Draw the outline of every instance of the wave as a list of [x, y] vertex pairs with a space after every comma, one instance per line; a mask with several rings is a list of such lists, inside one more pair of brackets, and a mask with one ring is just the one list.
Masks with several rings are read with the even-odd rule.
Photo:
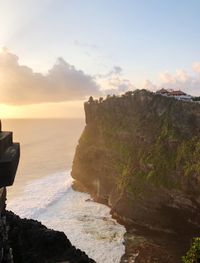
[[123, 244], [124, 241], [125, 227], [119, 224], [111, 217], [109, 208], [106, 205], [85, 201], [91, 197], [85, 193], [74, 192], [71, 186], [73, 180], [70, 175], [70, 171], [67, 172], [61, 172], [30, 182], [26, 185], [22, 194], [8, 201], [8, 208], [22, 217], [32, 218], [40, 221], [48, 227], [59, 231], [63, 231], [74, 245], [85, 252], [98, 263], [115, 263], [120, 262], [121, 256], [125, 253], [125, 248]]
[[56, 173], [50, 176], [30, 182], [25, 186], [24, 190], [22, 195], [18, 197], [11, 200], [10, 203], [8, 200], [7, 208], [18, 214], [24, 218], [31, 218], [35, 219], [44, 212], [51, 206], [55, 205], [66, 192], [70, 190], [73, 179], [70, 176], [70, 171], [66, 172], [62, 172]]

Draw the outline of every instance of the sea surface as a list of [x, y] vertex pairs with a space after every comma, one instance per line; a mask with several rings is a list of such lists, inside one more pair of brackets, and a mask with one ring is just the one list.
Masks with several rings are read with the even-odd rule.
[[11, 210], [22, 217], [32, 218], [40, 221], [48, 227], [57, 230], [64, 231], [71, 243], [85, 252], [98, 263], [115, 263], [120, 262], [121, 256], [125, 253], [125, 248], [123, 244], [125, 231], [124, 227], [111, 218], [110, 214], [110, 210], [107, 206], [90, 201], [90, 196], [85, 193], [75, 192], [71, 187], [73, 181], [70, 174], [73, 158], [78, 140], [84, 127], [84, 120], [80, 119], [49, 119], [47, 120], [2, 120], [3, 131], [8, 130], [13, 131], [14, 141], [21, 143], [21, 155], [20, 162], [14, 185], [8, 188], [8, 192], [7, 209]]

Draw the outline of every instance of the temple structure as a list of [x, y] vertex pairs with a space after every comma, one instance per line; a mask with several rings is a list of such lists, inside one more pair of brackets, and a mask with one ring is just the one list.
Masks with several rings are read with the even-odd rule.
[[10, 186], [13, 184], [15, 177], [19, 161], [20, 155], [20, 148], [19, 143], [13, 143], [13, 136], [12, 132], [2, 132], [1, 127], [1, 120], [0, 122], [0, 263], [12, 263], [13, 261], [12, 253], [12, 249], [9, 246], [7, 229], [8, 229], [6, 222], [5, 210], [6, 206], [6, 187]]
[[157, 92], [155, 93], [160, 95], [169, 97], [174, 98], [178, 100], [187, 101], [191, 101], [189, 102], [193, 101], [192, 98], [192, 96], [180, 90], [164, 89], [163, 87], [162, 89], [155, 91]]

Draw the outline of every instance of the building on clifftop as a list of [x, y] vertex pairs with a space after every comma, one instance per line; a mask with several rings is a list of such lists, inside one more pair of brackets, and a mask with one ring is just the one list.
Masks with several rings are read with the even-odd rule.
[[170, 90], [162, 88], [163, 89], [161, 89], [157, 91], [156, 90], [156, 94], [159, 94], [160, 95], [174, 98], [178, 100], [189, 101], [193, 101], [192, 98], [192, 96], [187, 94], [184, 92], [180, 90]]

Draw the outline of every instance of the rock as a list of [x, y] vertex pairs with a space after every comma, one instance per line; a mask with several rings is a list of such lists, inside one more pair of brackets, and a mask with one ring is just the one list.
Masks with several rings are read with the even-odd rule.
[[96, 261], [91, 259], [83, 252], [72, 245], [63, 232], [56, 231], [47, 228], [39, 222], [31, 219], [22, 219], [10, 211], [6, 211], [6, 215], [7, 223], [9, 226], [8, 236], [13, 253], [14, 261], [16, 263], [55, 263], [59, 262], [82, 263], [91, 263]]

